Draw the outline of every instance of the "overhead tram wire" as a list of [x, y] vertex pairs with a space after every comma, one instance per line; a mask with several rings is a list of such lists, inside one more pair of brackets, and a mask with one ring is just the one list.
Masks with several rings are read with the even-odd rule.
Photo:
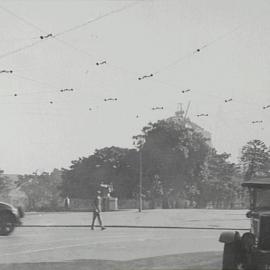
[[32, 42], [32, 43], [19, 48], [15, 49], [11, 51], [9, 51], [0, 55], [0, 59], [2, 59], [14, 54], [16, 54], [22, 51], [26, 50], [35, 46], [39, 44], [42, 44], [40, 43], [44, 41], [41, 40], [36, 40], [38, 41]]
[[22, 41], [37, 40], [40, 38], [36, 36], [31, 36], [33, 37], [20, 37], [22, 38], [18, 37], [15, 37], [3, 39], [1, 37], [1, 42], [13, 42]]
[[[178, 59], [168, 66], [167, 67], [167, 68], [180, 62], [185, 59], [185, 58], [190, 57], [197, 53], [201, 52], [201, 50], [215, 43], [220, 40], [225, 38], [228, 35], [232, 33], [237, 31], [240, 27], [242, 25], [239, 25], [231, 31], [228, 32], [223, 35], [222, 35], [210, 42], [200, 47], [191, 53], [179, 59]], [[72, 28], [59, 34], [60, 35], [63, 33], [69, 32], [80, 28], [83, 27], [89, 23], [90, 23], [97, 20], [90, 20], [90, 21]], [[149, 76], [145, 75], [141, 77], [139, 77], [139, 80], [142, 79], [149, 77], [151, 77], [156, 74], [160, 73], [160, 71], [156, 71], [158, 72], [151, 73]], [[228, 99], [230, 100], [225, 100], [225, 102], [228, 101], [232, 101], [232, 99]], [[110, 14], [105, 14], [107, 15], [100, 16], [103, 17], [108, 15]], [[118, 69], [122, 69], [121, 67], [117, 67]], [[75, 48], [74, 45], [73, 48]], [[242, 103], [241, 100], [240, 102]], [[121, 8], [120, 10], [122, 10]], [[112, 13], [114, 13], [113, 11]], [[97, 19], [99, 19], [98, 17]], [[55, 36], [57, 36], [56, 34]], [[85, 54], [85, 51], [84, 52]], [[113, 68], [113, 65], [112, 66]]]
[[[216, 95], [209, 94], [199, 93], [198, 92], [196, 93], [204, 96], [210, 96], [215, 98], [219, 100], [222, 100], [224, 103], [224, 98], [221, 97]], [[164, 84], [174, 88], [178, 88], [179, 90], [179, 87], [174, 85], [163, 82], [162, 83]], [[239, 101], [234, 99], [234, 101], [250, 105], [255, 105], [254, 103], [250, 103], [249, 101], [249, 103], [243, 102], [239, 100]], [[154, 80], [153, 82], [159, 83], [162, 81], [158, 81]], [[36, 80], [30, 79], [32, 81], [38, 82]], [[57, 92], [55, 91], [47, 91], [45, 92]], [[39, 91], [41, 92], [39, 93], [44, 93], [45, 91]], [[34, 92], [33, 94], [34, 94], [38, 92]], [[260, 106], [262, 105], [257, 105]], [[29, 80], [29, 78], [27, 79]], [[11, 96], [10, 94], [9, 96]]]
[[[77, 51], [78, 52], [85, 54], [93, 58], [95, 57], [88, 52], [82, 49], [80, 49], [76, 47], [72, 44], [62, 40], [57, 37], [70, 32], [71, 32], [86, 26], [91, 23], [95, 22], [101, 19], [110, 15], [115, 14], [121, 12], [138, 4], [140, 3], [138, 2], [139, 3], [134, 3], [130, 5], [128, 5], [122, 8], [111, 11], [86, 22], [63, 31], [51, 36], [53, 38], [59, 42]], [[46, 32], [44, 30], [32, 23], [19, 16], [13, 12], [3, 7], [2, 9], [7, 12], [11, 15], [22, 21], [28, 25], [33, 27], [37, 30], [42, 32], [42, 33]], [[123, 70], [122, 69], [122, 68], [118, 66], [114, 65], [109, 65], [114, 68]], [[6, 55], [2, 56], [5, 57], [14, 53], [17, 53], [12, 51]], [[21, 50], [27, 49], [23, 47]], [[42, 41], [42, 39], [37, 41], [38, 42]], [[1, 60], [1, 56], [0, 54], [0, 58]], [[137, 77], [138, 73], [136, 73]]]
[[[16, 73], [16, 69], [14, 73], [13, 69], [12, 72], [8, 72], [11, 73], [13, 77], [14, 76], [20, 79], [21, 79], [33, 82], [51, 89], [52, 88], [56, 88], [58, 87], [54, 86], [53, 85], [46, 82], [42, 82], [35, 79], [20, 75]], [[13, 94], [1, 95], [0, 96], [1, 97], [10, 97], [15, 96], [15, 97], [19, 96], [23, 96], [25, 95], [41, 93], [45, 94], [50, 93], [55, 93], [59, 91], [57, 90], [41, 90], [43, 91], [39, 91], [27, 92], [18, 94], [18, 91], [14, 91], [14, 93]]]
[[[241, 121], [244, 126], [245, 123], [245, 126], [248, 130], [248, 125], [250, 129], [252, 125], [253, 124], [253, 126], [256, 126], [252, 122], [252, 121], [251, 117], [247, 117], [243, 116], [244, 117], [236, 117], [238, 118], [234, 117], [233, 119], [239, 121], [237, 122]], [[204, 120], [206, 116], [215, 116], [214, 115], [212, 112], [211, 115], [207, 114], [209, 113], [194, 114], [196, 113], [192, 114], [194, 118], [196, 115], [196, 118], [201, 118], [199, 119], [204, 118]], [[241, 113], [241, 110], [238, 110], [234, 113], [238, 115]], [[259, 121], [261, 121], [262, 120], [257, 120], [257, 122], [255, 124], [259, 123], [263, 123]], [[256, 121], [253, 120], [254, 123]], [[165, 107], [168, 107], [168, 103], [167, 106]], [[226, 113], [223, 114], [226, 115]], [[223, 101], [224, 103], [224, 100]]]
[[[64, 34], [69, 32], [74, 31], [87, 25], [94, 22], [99, 20], [112, 14], [118, 13], [138, 4], [139, 3], [132, 4], [116, 10], [111, 11], [94, 19], [90, 20], [85, 23], [78, 25], [67, 30], [61, 32], [54, 35], [52, 34], [48, 34], [44, 36], [40, 36], [40, 40], [36, 41], [38, 42], [42, 41], [45, 39], [51, 38], [76, 51], [92, 58], [92, 59], [96, 59], [96, 57], [87, 51], [76, 47], [72, 44], [68, 42], [58, 38], [58, 36], [60, 36]], [[39, 35], [41, 31], [41, 33], [47, 32], [41, 28], [30, 22], [19, 16], [18, 16], [13, 12], [5, 8], [2, 8], [11, 15], [22, 21], [28, 25], [35, 28], [35, 30], [38, 30]], [[96, 61], [92, 65], [98, 66], [98, 65], [108, 63], [106, 62], [108, 61], [104, 60], [100, 63]], [[111, 64], [108, 66], [112, 66], [112, 67], [117, 69], [121, 69], [122, 68]], [[35, 80], [28, 78], [21, 76], [21, 78], [26, 79], [31, 81], [35, 81]]]
[[[69, 32], [74, 31], [87, 25], [115, 13], [120, 12], [134, 5], [138, 3], [136, 3], [125, 7], [109, 12], [98, 17], [94, 19], [88, 21], [84, 23], [73, 27], [64, 31], [58, 33], [54, 35], [50, 34], [44, 37], [50, 36], [54, 38], [62, 35]], [[213, 44], [233, 32], [237, 31], [240, 27], [239, 25], [238, 27], [231, 31], [221, 36], [210, 42], [209, 42], [191, 53], [188, 54], [188, 55], [176, 60], [164, 68], [168, 68], [178, 63], [182, 60], [187, 57], [192, 56], [196, 53], [198, 53], [203, 49]], [[5, 8], [1, 8], [3, 9], [10, 14], [14, 16], [23, 21], [29, 25], [40, 31], [44, 30], [40, 28], [13, 13], [14, 12], [10, 12]], [[24, 47], [10, 52], [4, 55], [0, 56], [0, 60], [4, 56], [6, 56], [20, 51], [30, 47], [34, 46], [35, 44], [40, 42], [40, 39], [36, 42], [31, 44]], [[81, 52], [86, 53], [86, 51], [77, 48], [70, 44], [59, 39], [57, 39], [57, 40], [66, 45]], [[161, 72], [161, 70], [158, 71], [150, 74], [152, 75], [150, 76], [142, 76], [141, 78], [147, 77], [151, 77], [155, 74], [157, 74]], [[124, 70], [120, 67], [114, 66], [119, 69], [120, 69]], [[90, 56], [94, 57], [91, 55], [87, 52], [88, 57], [89, 56]], [[153, 81], [157, 81], [156, 79]], [[113, 65], [110, 66], [114, 67]]]
[[[58, 93], [62, 95], [66, 93], [67, 92], [73, 92], [77, 90], [77, 87], [76, 89], [72, 88], [60, 88], [54, 85], [50, 84], [46, 82], [42, 82], [38, 80], [20, 75], [16, 74], [16, 71], [15, 74], [13, 72], [12, 76], [14, 76], [20, 79], [21, 79], [33, 82], [46, 87], [48, 89], [56, 89], [54, 90], [49, 90], [31, 91], [32, 92], [29, 91], [21, 93], [17, 91], [13, 91], [13, 93], [12, 94], [8, 94], [0, 95], [0, 97], [17, 97], [30, 95], [43, 94]], [[104, 98], [101, 96], [91, 95], [90, 98], [92, 99], [99, 100], [100, 104], [102, 102]]]
[[[62, 95], [66, 93], [67, 92], [73, 92], [79, 89], [75, 88], [77, 89], [71, 88], [59, 88], [58, 86], [51, 84], [47, 82], [43, 82], [32, 78], [21, 75], [16, 73], [16, 69], [15, 72], [12, 72], [12, 76], [14, 76], [20, 79], [21, 79], [33, 82], [42, 86], [44, 86], [48, 89], [56, 89], [54, 90], [48, 90], [34, 91], [21, 93], [15, 90], [13, 94], [0, 95], [0, 97], [16, 97], [28, 95], [42, 94], [57, 93], [61, 94]], [[98, 100], [101, 102], [103, 101], [104, 97], [101, 96], [91, 95], [91, 98], [97, 100]]]
[[[53, 35], [51, 36], [55, 38], [55, 37], [63, 35], [63, 34], [71, 32], [86, 26], [89, 24], [99, 20], [112, 14], [114, 14], [122, 11], [138, 4], [139, 3], [133, 3], [133, 4], [114, 10], [99, 16], [93, 19], [79, 25], [77, 25], [54, 35], [50, 34], [48, 35]], [[189, 54], [187, 55], [191, 56], [196, 52], [200, 52], [200, 50], [222, 39], [233, 32], [237, 31], [237, 30], [241, 27], [239, 26], [234, 29], [222, 35], [210, 42]], [[2, 6], [0, 6], [3, 10], [7, 12], [11, 15], [22, 21], [28, 25], [35, 28], [37, 30], [44, 32], [44, 30], [30, 22], [19, 16], [13, 12]], [[139, 79], [148, 77], [152, 77], [155, 74], [161, 73], [158, 71], [154, 73], [149, 74], [151, 75], [149, 76], [145, 76], [139, 77]], [[73, 46], [72, 47], [73, 49], [80, 50], [80, 51], [85, 53], [87, 51], [83, 51]], [[71, 44], [61, 41], [62, 43], [67, 45], [71, 47]], [[169, 65], [176, 65], [175, 60], [174, 62]], [[177, 62], [183, 58], [179, 58], [181, 59], [176, 60]], [[58, 41], [60, 41], [59, 38]], [[116, 67], [119, 68], [121, 67]]]
[[[262, 106], [262, 104], [252, 102], [240, 99], [235, 99], [235, 97], [232, 101], [232, 98], [227, 98], [225, 95], [224, 97], [210, 93], [205, 93], [196, 91], [192, 91], [192, 93], [195, 94], [203, 96], [207, 96], [215, 98], [217, 100], [222, 102], [223, 103], [228, 103], [233, 101], [234, 102], [247, 105], [254, 106], [252, 107], [256, 106], [259, 108], [263, 107]], [[152, 83], [156, 83], [165, 85], [170, 88], [172, 89], [181, 91], [182, 94], [186, 94], [187, 92], [191, 92], [191, 91], [181, 90], [182, 87], [173, 83], [170, 83], [155, 79], [151, 80]], [[227, 101], [227, 102], [225, 101], [226, 99]], [[190, 90], [189, 88], [188, 90]]]
[[[203, 49], [223, 39], [228, 35], [229, 35], [234, 32], [236, 32], [239, 28], [240, 30], [242, 24], [240, 24], [231, 31], [228, 32], [218, 37], [212, 41], [207, 43], [207, 44], [202, 46], [202, 47], [183, 57], [180, 59], [183, 59], [187, 57], [192, 56], [197, 52], [199, 52]], [[255, 106], [261, 107], [261, 106], [262, 104], [252, 102], [236, 99], [235, 98], [233, 99], [230, 97], [221, 99], [221, 97], [216, 95], [200, 93], [201, 95], [214, 97], [217, 99], [226, 103], [234, 101], [235, 102], [247, 105], [253, 105], [251, 106], [257, 105]], [[151, 82], [156, 82], [161, 83], [174, 88], [177, 89], [179, 89], [179, 87], [174, 85], [173, 87], [171, 84], [156, 79], [156, 78]], [[159, 73], [161, 72], [154, 72], [150, 74], [150, 76], [143, 76], [139, 79], [149, 78], [150, 77], [154, 77], [154, 75]], [[270, 107], [270, 105], [266, 106], [264, 106], [261, 108], [265, 109]], [[182, 93], [185, 93], [190, 91], [182, 91]], [[208, 116], [208, 114], [203, 114], [203, 116]], [[127, 71], [126, 68], [125, 71]]]
[[[136, 2], [121, 8], [113, 10], [90, 20], [86, 22], [72, 27], [68, 29], [62, 31], [55, 34], [50, 34], [52, 38], [59, 41], [64, 44], [66, 44], [67, 43], [61, 40], [58, 37], [70, 32], [72, 32], [76, 30], [84, 27], [90, 24], [100, 20], [109, 16], [115, 14], [119, 13], [131, 7], [139, 4], [141, 2]], [[45, 40], [49, 40], [47, 38], [43, 39], [40, 38], [40, 39], [32, 43], [27, 45], [0, 55], [0, 59], [2, 59], [9, 56], [25, 50], [29, 48], [33, 47], [39, 44]], [[44, 34], [44, 30], [27, 20], [19, 16], [13, 12], [6, 8], [1, 5], [0, 4], [0, 9], [15, 17], [19, 20], [32, 27], [36, 30]], [[44, 35], [40, 35], [40, 37], [43, 36]]]
[[34, 28], [42, 33], [44, 31], [41, 28], [27, 20], [20, 16], [19, 16], [10, 10], [5, 7], [1, 5], [0, 4], [0, 9], [1, 9], [7, 13], [15, 17], [19, 20], [20, 20], [26, 24], [32, 27], [33, 28]]
[[[225, 38], [227, 36], [239, 30], [244, 23], [240, 24], [232, 30], [225, 33], [226, 34], [221, 35], [215, 39], [211, 41], [206, 43], [206, 44], [194, 51], [189, 53], [186, 55], [178, 59], [177, 59], [163, 68], [158, 70], [158, 71], [151, 73], [152, 76], [154, 76], [175, 65], [187, 58], [190, 57], [191, 57], [196, 53], [202, 52], [201, 51], [201, 50], [206, 48]], [[253, 105], [261, 106], [261, 104], [256, 104], [253, 102], [249, 102], [238, 100], [233, 99], [233, 101], [235, 101], [241, 103]], [[177, 86], [173, 86], [170, 84], [160, 80], [157, 80], [155, 76], [155, 78], [152, 82], [156, 81], [166, 85], [171, 86], [174, 88], [180, 88]], [[232, 100], [232, 98], [228, 98], [230, 99], [224, 99], [225, 101], [225, 103], [231, 102]], [[210, 96], [214, 96], [217, 98], [221, 98], [218, 96], [212, 95]], [[265, 107], [262, 108], [265, 109]]]
[[72, 32], [79, 29], [84, 27], [90, 24], [100, 20], [114, 14], [116, 14], [126, 10], [134, 6], [139, 4], [141, 2], [136, 2], [129, 5], [127, 5], [121, 8], [110, 11], [106, 13], [95, 18], [91, 19], [88, 21], [78, 25], [72, 27], [56, 34], [53, 36], [56, 37], [61, 36], [70, 32]]
[[[223, 103], [228, 103], [224, 100], [226, 100], [229, 102], [233, 101], [230, 99], [232, 98], [221, 97], [217, 95], [211, 94], [195, 92], [198, 94], [202, 96], [210, 96], [215, 98]], [[180, 89], [180, 87], [163, 81], [159, 80], [155, 78], [154, 80], [149, 80], [153, 83], [163, 84], [175, 89]], [[110, 64], [107, 66], [112, 66], [110, 67], [115, 68], [130, 74], [132, 73], [133, 75], [137, 75], [139, 74], [134, 71], [127, 70], [126, 68], [125, 68], [108, 63]], [[254, 106], [255, 105], [259, 107], [262, 105], [257, 103], [244, 101], [243, 100], [233, 99], [234, 102], [240, 103], [242, 104]], [[72, 48], [74, 48], [79, 52], [83, 53], [86, 55], [91, 56], [87, 51], [79, 49], [75, 47]], [[136, 78], [140, 80], [141, 80], [145, 78], [153, 77], [154, 76], [152, 72], [150, 75], [145, 75], [141, 77]]]
[[[33, 46], [37, 43], [41, 43], [42, 41], [46, 39], [53, 38], [59, 42], [73, 49], [82, 53], [86, 54], [91, 57], [94, 58], [94, 56], [90, 54], [83, 50], [79, 49], [75, 47], [71, 44], [58, 38], [56, 39], [54, 35], [50, 33], [51, 34], [44, 35], [40, 35], [39, 40], [38, 40], [34, 43], [13, 51], [12, 51], [4, 56], [6, 56], [14, 53], [18, 50], [23, 50], [28, 47]], [[29, 26], [33, 27], [39, 34], [42, 33], [46, 32], [46, 31], [38, 26], [37, 26], [31, 22], [19, 16], [13, 12], [6, 8], [0, 5], [0, 9], [4, 10], [6, 12], [15, 17]], [[29, 78], [21, 75], [15, 74], [12, 75], [15, 76], [19, 78], [37, 83], [41, 85], [45, 85], [50, 87], [57, 88], [46, 82], [41, 82], [32, 78]], [[102, 18], [111, 14], [116, 13], [122, 11], [133, 5], [129, 5], [124, 8], [116, 10], [114, 10], [96, 18], [93, 20], [95, 21]], [[53, 90], [49, 91], [46, 91], [32, 92], [32, 94], [41, 93], [47, 93], [58, 92], [58, 90]], [[87, 24], [91, 23], [91, 21], [88, 21]], [[75, 26], [71, 29], [75, 30]], [[103, 99], [99, 96], [98, 99]], [[70, 28], [68, 32], [72, 31], [71, 30]], [[67, 31], [64, 31], [60, 33], [63, 33]], [[10, 96], [14, 96], [12, 95], [7, 95]], [[96, 96], [94, 97], [95, 96], [92, 97], [97, 98]], [[0, 58], [1, 60], [1, 55]]]
[[[242, 24], [240, 25], [239, 25], [232, 30], [222, 35], [202, 46], [196, 50], [186, 56], [182, 57], [185, 58], [188, 56], [192, 56], [196, 53], [200, 52], [203, 49], [223, 39], [228, 35], [229, 35], [234, 32], [235, 32], [240, 28]], [[128, 73], [131, 73], [137, 76], [138, 74], [138, 72], [128, 70], [125, 68], [118, 66], [109, 63], [109, 67], [110, 66], [114, 68], [119, 69]], [[144, 75], [140, 77], [137, 77], [138, 80], [141, 80], [147, 78], [152, 77], [156, 74], [161, 73], [159, 72], [153, 72], [155, 73], [150, 73], [150, 75]], [[87, 51], [79, 49], [75, 47], [70, 44], [67, 44], [71, 47], [79, 52], [83, 53], [89, 56], [92, 56]], [[167, 83], [156, 79], [156, 78], [152, 81], [154, 82], [158, 82], [163, 84], [170, 85]], [[234, 101], [247, 104], [247, 102], [233, 99], [235, 100]], [[249, 102], [250, 105], [255, 105], [254, 103]], [[219, 99], [221, 98], [218, 96], [214, 96]], [[262, 105], [257, 104], [256, 105], [261, 106]], [[179, 60], [178, 58], [177, 62]], [[105, 62], [107, 63], [108, 62], [104, 61]], [[176, 88], [176, 86], [173, 87]], [[178, 85], [177, 88], [179, 88]], [[225, 99], [224, 97], [223, 101]], [[201, 94], [204, 95], [206, 94]], [[210, 95], [213, 96], [215, 95]]]
[[[35, 79], [24, 76], [16, 73], [16, 69], [15, 72], [12, 72], [12, 76], [14, 76], [20, 79], [21, 79], [33, 82], [40, 85], [44, 86], [48, 89], [56, 89], [54, 90], [48, 90], [34, 91], [21, 93], [17, 91], [13, 91], [14, 93], [12, 94], [0, 95], [0, 97], [16, 97], [28, 95], [42, 94], [57, 93], [61, 94], [59, 93], [72, 92], [77, 90], [73, 88], [60, 88], [55, 85], [51, 84], [47, 82], [43, 82]], [[100, 101], [104, 99], [100, 96], [98, 98], [97, 96], [91, 95], [91, 98], [98, 99]]]
[[[73, 46], [73, 45], [58, 38], [58, 36], [75, 30], [85, 26], [91, 23], [113, 14], [123, 11], [128, 8], [129, 8], [134, 5], [138, 5], [135, 3], [119, 9], [111, 11], [107, 13], [89, 21], [85, 23], [64, 31], [60, 33], [55, 34], [55, 35], [51, 34], [51, 33], [44, 36], [40, 36], [40, 39], [36, 42], [27, 46], [18, 49], [7, 53], [4, 55], [2, 55], [2, 58], [23, 50], [33, 46], [39, 43], [45, 39], [52, 38], [65, 45], [77, 51], [81, 52], [85, 54], [86, 52]], [[12, 12], [8, 12], [8, 9], [3, 9], [11, 15], [15, 16], [16, 18], [33, 27], [37, 30], [42, 32], [43, 33], [44, 33], [43, 29], [24, 19]], [[29, 80], [38, 82], [37, 81], [32, 79], [26, 78]], [[93, 57], [94, 59], [93, 55], [90, 55], [87, 51], [87, 55]], [[40, 91], [40, 93], [44, 93], [44, 91]], [[52, 92], [54, 92], [55, 91], [50, 91]], [[50, 92], [49, 91], [45, 91], [48, 92]], [[0, 58], [1, 60], [1, 55]]]
[[[206, 48], [225, 38], [227, 36], [239, 30], [244, 23], [243, 23], [241, 24], [240, 24], [236, 27], [230, 31], [226, 32], [225, 34], [221, 35], [218, 37], [209, 42], [208, 42], [204, 45], [200, 47], [196, 50], [194, 50], [186, 55], [177, 59], [163, 68], [151, 73], [151, 77], [155, 77], [153, 81], [153, 82], [156, 81], [163, 84], [170, 86], [171, 86], [174, 88], [180, 88], [177, 86], [173, 86], [166, 82], [156, 79], [155, 75], [157, 75], [164, 71], [165, 70], [181, 62], [187, 58], [194, 56], [194, 54], [201, 52], [201, 50]], [[243, 102], [239, 100], [234, 100], [234, 101], [247, 104], [247, 102]], [[226, 103], [233, 100], [230, 99], [224, 100], [226, 100], [225, 103]], [[249, 102], [250, 104], [255, 105], [254, 103]], [[262, 106], [258, 104], [256, 104], [259, 106]], [[143, 76], [146, 77], [150, 77], [148, 76]], [[215, 97], [219, 98], [218, 96]], [[213, 96], [215, 95], [210, 95]]]
[[[57, 87], [47, 82], [42, 82], [38, 80], [28, 77], [18, 74], [14, 73], [14, 75], [12, 75], [20, 79], [30, 81], [38, 84], [41, 85], [45, 86], [51, 89], [52, 88], [57, 88]], [[44, 92], [46, 92], [45, 90]]]
[[[65, 92], [67, 91], [60, 91], [64, 89], [60, 89], [58, 91], [57, 88], [59, 88], [55, 85], [53, 85], [47, 82], [44, 82], [31, 78], [18, 74], [15, 72], [13, 72], [12, 76], [14, 76], [20, 79], [21, 79], [33, 82], [40, 85], [44, 86], [48, 89], [53, 89], [51, 88], [57, 89], [55, 90], [50, 90], [34, 91], [30, 93], [28, 92], [20, 94], [21, 95], [25, 95], [41, 93], [43, 94], [50, 93]], [[65, 88], [66, 90], [71, 88], [66, 88]], [[71, 91], [75, 90], [72, 88], [73, 90]]]
[[[37, 91], [30, 91], [26, 92], [26, 91], [22, 93], [19, 91], [9, 91], [14, 93], [10, 94], [6, 94], [0, 95], [1, 99], [3, 97], [17, 97], [30, 95], [43, 94], [58, 93], [62, 95], [66, 92], [71, 92], [76, 91], [72, 88], [68, 89], [68, 88], [64, 89], [50, 90], [43, 91], [45, 90]], [[92, 99], [99, 100], [101, 104], [101, 101], [103, 101], [103, 98], [101, 96], [91, 95], [90, 98]], [[72, 89], [74, 90], [71, 90]]]
[[[53, 38], [53, 39], [78, 52], [83, 53], [83, 54], [91, 57], [92, 58], [96, 58], [88, 52], [82, 49], [76, 47], [72, 44], [63, 40], [58, 38], [58, 36], [60, 36], [64, 34], [69, 32], [74, 31], [87, 25], [94, 22], [113, 14], [115, 14], [123, 11], [129, 8], [138, 4], [139, 3], [133, 3], [122, 8], [114, 10], [99, 16], [82, 24], [73, 27], [69, 29], [63, 31], [54, 35], [50, 33], [44, 36], [40, 34], [40, 39], [31, 45], [23, 47], [20, 49], [17, 50], [21, 50], [20, 51], [41, 42], [45, 39]], [[2, 9], [19, 20], [32, 27], [36, 30], [37, 30], [39, 34], [42, 33], [46, 32], [46, 31], [27, 20], [19, 16], [13, 12], [4, 7], [0, 6]], [[5, 57], [12, 54], [17, 52], [18, 51], [14, 50], [2, 56]], [[33, 79], [20, 76], [23, 79], [29, 80], [31, 81], [41, 83]], [[98, 61], [94, 63], [91, 65], [97, 65]], [[102, 61], [102, 64], [107, 63], [106, 61]], [[120, 68], [118, 67], [114, 66], [116, 67], [114, 68]], [[0, 54], [0, 58], [1, 60], [1, 56]], [[45, 83], [48, 85], [50, 84]]]
[[[12, 72], [7, 72], [20, 79], [21, 79], [33, 82], [42, 86], [44, 86], [48, 89], [56, 89], [54, 90], [46, 90], [27, 92], [18, 94], [18, 91], [14, 92], [14, 94], [0, 95], [0, 97], [6, 97], [19, 96], [39, 94], [57, 93], [61, 94], [60, 93], [64, 94], [66, 92], [73, 92], [77, 90], [77, 87], [76, 89], [72, 88], [63, 88], [65, 87], [59, 88], [59, 86], [54, 85], [47, 82], [44, 82], [28, 77], [18, 74], [12, 70]], [[91, 94], [91, 98], [102, 101], [104, 98], [100, 96], [92, 95]]]
[[[196, 92], [196, 94], [204, 96], [210, 96], [215, 98], [226, 103], [233, 102], [231, 101], [247, 105], [256, 106], [260, 108], [262, 108], [261, 107], [265, 109], [261, 104], [241, 99], [232, 99], [228, 94], [227, 98], [226, 96], [223, 97], [219, 95], [211, 94], [213, 93], [208, 93]], [[182, 94], [185, 94], [187, 92], [191, 92], [190, 89], [185, 90], [181, 90], [181, 88], [184, 88], [176, 84], [172, 83], [165, 82], [156, 78], [152, 80], [149, 80], [154, 83], [157, 83], [165, 85], [171, 88], [171, 89], [180, 90]], [[153, 74], [152, 76], [154, 76]], [[194, 91], [193, 92], [194, 94]]]
[[[42, 41], [40, 40], [36, 40], [38, 41], [35, 41], [30, 44], [26, 45], [22, 47], [8, 52], [1, 55], [0, 54], [0, 59], [2, 59], [6, 57], [20, 52], [33, 47], [41, 43]], [[12, 16], [16, 17], [17, 19], [22, 21], [26, 24], [36, 29], [37, 30], [42, 32], [42, 29], [28, 21], [21, 17], [16, 14], [8, 9], [1, 5], [0, 4], [0, 9], [1, 9]]]
[[[91, 59], [95, 57], [88, 52], [82, 49], [80, 49], [76, 47], [72, 44], [68, 42], [62, 40], [58, 38], [57, 37], [69, 32], [74, 31], [81, 28], [86, 26], [89, 24], [97, 21], [112, 14], [114, 14], [125, 10], [133, 6], [138, 4], [139, 3], [132, 4], [116, 10], [111, 11], [95, 18], [79, 25], [77, 25], [68, 29], [58, 33], [51, 36], [53, 38], [59, 42], [77, 51], [91, 57]], [[29, 26], [33, 27], [34, 29], [39, 31], [39, 35], [41, 31], [43, 34], [45, 31], [31, 22], [19, 16], [13, 12], [2, 6], [0, 6], [2, 9], [11, 15], [22, 21]], [[119, 69], [123, 71], [123, 68], [121, 67], [110, 64], [109, 66], [111, 66], [114, 68]], [[137, 78], [140, 79], [139, 80], [147, 77], [151, 77], [154, 75], [152, 74], [148, 75], [150, 76], [145, 75]], [[2, 56], [4, 57], [10, 55], [17, 52], [18, 51], [16, 50], [6, 54]], [[34, 47], [35, 43], [39, 43], [43, 41], [43, 39], [37, 41], [31, 45], [29, 45]], [[18, 49], [19, 50], [23, 50], [28, 47], [28, 46]], [[137, 75], [135, 76], [137, 77], [139, 73], [132, 72]], [[125, 70], [125, 71], [130, 73], [130, 71]], [[0, 58], [1, 60], [1, 56], [0, 54]]]
[[197, 54], [199, 53], [206, 48], [207, 48], [212, 45], [228, 36], [229, 35], [239, 30], [243, 24], [244, 23], [240, 24], [231, 30], [219, 36], [211, 41], [208, 42], [196, 49], [191, 51], [185, 55], [175, 60], [163, 67], [154, 72], [153, 71], [153, 75], [157, 75], [168, 69], [169, 69], [174, 66], [188, 58], [192, 57]]

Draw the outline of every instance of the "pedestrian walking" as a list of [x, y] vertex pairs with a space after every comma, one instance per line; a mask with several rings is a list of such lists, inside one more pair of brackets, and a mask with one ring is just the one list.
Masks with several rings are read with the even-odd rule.
[[94, 230], [94, 226], [96, 218], [98, 219], [99, 224], [101, 228], [101, 230], [105, 230], [106, 228], [102, 225], [101, 214], [100, 216], [101, 210], [101, 202], [102, 204], [101, 192], [99, 191], [97, 191], [96, 198], [95, 196], [93, 207], [93, 215], [91, 229]]

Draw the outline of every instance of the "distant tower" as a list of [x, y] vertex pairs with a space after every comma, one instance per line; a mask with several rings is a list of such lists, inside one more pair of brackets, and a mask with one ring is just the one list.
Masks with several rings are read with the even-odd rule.
[[169, 117], [169, 118], [165, 120], [169, 122], [171, 121], [175, 123], [180, 126], [183, 126], [187, 128], [191, 128], [195, 130], [196, 132], [201, 133], [207, 140], [208, 138], [207, 144], [210, 146], [212, 146], [211, 137], [211, 133], [190, 120], [187, 116], [188, 111], [189, 109], [190, 103], [189, 103], [185, 112], [183, 109], [182, 103], [178, 103], [177, 106], [177, 111], [175, 112], [175, 116]]
[[178, 103], [177, 106], [177, 112], [176, 110], [175, 115], [178, 119], [179, 117], [179, 120], [183, 120], [184, 116], [184, 112], [185, 113], [182, 107], [182, 103]]

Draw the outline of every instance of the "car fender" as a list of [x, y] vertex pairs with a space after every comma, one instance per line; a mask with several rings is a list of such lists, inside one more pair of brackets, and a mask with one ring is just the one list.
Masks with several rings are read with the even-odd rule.
[[228, 231], [224, 231], [226, 232], [222, 232], [219, 238], [219, 241], [223, 243], [231, 243], [233, 242], [241, 239], [239, 232], [235, 231], [236, 232]]
[[4, 211], [0, 211], [0, 220], [3, 220], [3, 218], [9, 218], [9, 221], [10, 219], [13, 223], [17, 223], [17, 219], [15, 215], [9, 211], [7, 210], [2, 210]]

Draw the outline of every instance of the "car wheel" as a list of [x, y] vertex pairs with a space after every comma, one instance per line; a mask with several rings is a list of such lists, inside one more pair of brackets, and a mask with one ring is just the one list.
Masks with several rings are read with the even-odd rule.
[[236, 241], [235, 241], [231, 243], [227, 243], [224, 245], [223, 260], [223, 265], [222, 270], [234, 270], [243, 269], [242, 266], [242, 265], [239, 260], [240, 254], [238, 245]]
[[253, 252], [252, 250], [255, 244], [255, 237], [252, 233], [248, 232], [246, 233], [244, 233], [241, 239], [242, 261], [243, 261], [244, 269], [247, 270], [256, 270], [257, 267], [254, 264]]
[[0, 235], [5, 236], [6, 236], [12, 233], [15, 227], [15, 225], [13, 221], [12, 217], [11, 217], [7, 215], [3, 216], [1, 216], [0, 219]]

